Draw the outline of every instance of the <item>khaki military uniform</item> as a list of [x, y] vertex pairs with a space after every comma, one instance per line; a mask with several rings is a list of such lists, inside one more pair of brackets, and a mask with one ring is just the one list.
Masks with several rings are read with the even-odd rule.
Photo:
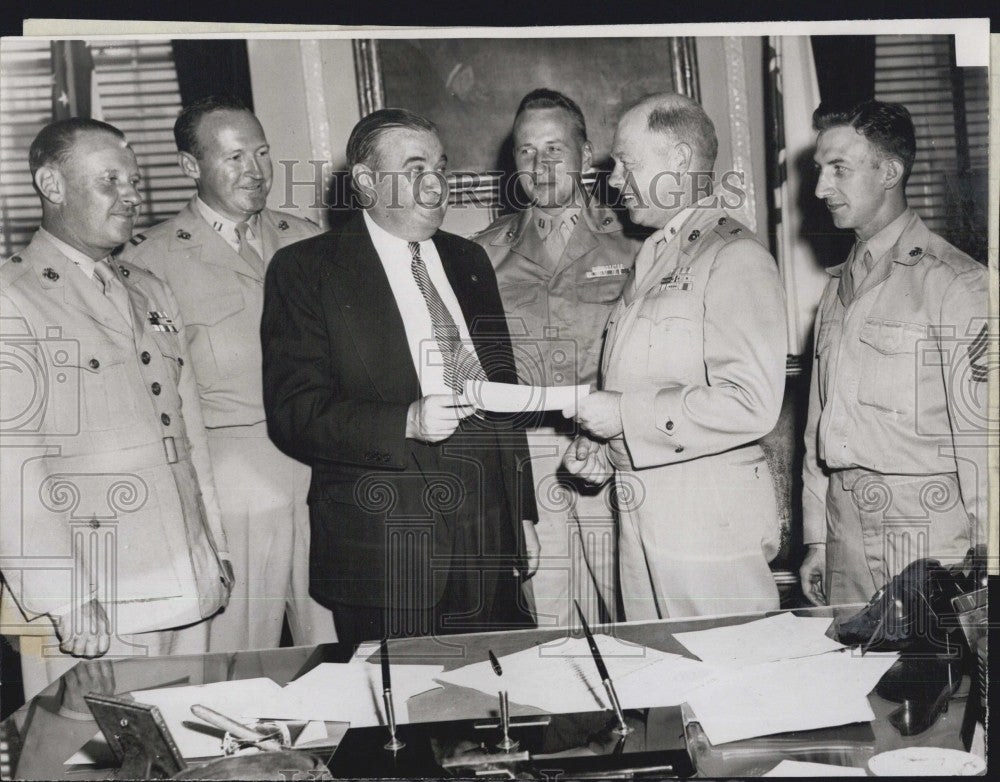
[[782, 287], [776, 263], [748, 229], [718, 209], [698, 207], [678, 216], [678, 231], [654, 247], [655, 233], [639, 253], [635, 275], [609, 319], [603, 357], [604, 389], [621, 392], [623, 435], [611, 440], [605, 450], [616, 470], [621, 531], [619, 543], [622, 594], [627, 620], [759, 611], [778, 608], [778, 593], [767, 563], [778, 551], [779, 521], [773, 483], [758, 439], [771, 430], [779, 415], [785, 378], [786, 336]]
[[[5, 583], [4, 633], [44, 637], [21, 652], [28, 697], [77, 661], [60, 653], [47, 615], [67, 617], [73, 606], [96, 596], [107, 609], [113, 632], [112, 654], [153, 654], [163, 651], [205, 651], [204, 626], [173, 634], [168, 629], [199, 622], [225, 606], [231, 585], [220, 560], [227, 555], [198, 395], [177, 302], [167, 286], [147, 272], [124, 261], [112, 264], [128, 295], [129, 321], [88, 276], [40, 232], [23, 252], [7, 260], [0, 269], [5, 362], [2, 404], [2, 517], [0, 521], [0, 552]], [[13, 596], [20, 613], [6, 600]]]
[[960, 560], [971, 545], [986, 541], [987, 519], [987, 275], [987, 269], [931, 232], [912, 210], [900, 215], [901, 234], [854, 290], [851, 264], [834, 267], [819, 306], [803, 469], [804, 543], [826, 543], [826, 594], [831, 603], [867, 601], [873, 593], [910, 562], [923, 556]]
[[[263, 306], [263, 277], [260, 269], [251, 267], [204, 218], [193, 199], [178, 215], [133, 237], [124, 247], [120, 256], [166, 280], [175, 292], [188, 329], [188, 339], [202, 401], [224, 525], [229, 539], [236, 572], [236, 584], [228, 610], [214, 619], [210, 629], [210, 651], [228, 651], [279, 646], [285, 610], [297, 645], [335, 641], [331, 614], [308, 596], [309, 521], [306, 500], [310, 477], [309, 467], [283, 454], [268, 439], [262, 397], [260, 323]], [[264, 209], [258, 223], [265, 265], [277, 249], [321, 232], [314, 224], [293, 216]]]
[[[575, 212], [575, 223], [560, 257], [552, 258], [534, 221], [547, 218], [531, 209], [503, 217], [472, 239], [485, 248], [497, 273], [498, 284], [511, 332], [520, 382], [539, 386], [589, 384], [596, 388], [602, 331], [608, 315], [620, 295], [640, 242], [624, 235], [620, 222], [610, 209], [595, 206]], [[539, 626], [565, 626], [575, 620], [574, 598], [592, 621], [614, 619], [616, 612], [616, 530], [607, 489], [590, 488], [559, 469], [562, 456], [571, 439], [572, 425], [556, 413], [528, 433], [540, 522], [536, 526], [542, 553], [539, 572], [527, 583]]]

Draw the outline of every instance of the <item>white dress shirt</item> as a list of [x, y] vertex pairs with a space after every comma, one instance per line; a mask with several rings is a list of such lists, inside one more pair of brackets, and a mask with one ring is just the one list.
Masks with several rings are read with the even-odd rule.
[[[419, 379], [422, 394], [452, 394], [452, 390], [445, 382], [442, 358], [433, 331], [430, 313], [411, 271], [412, 258], [407, 241], [392, 235], [372, 220], [366, 210], [363, 216], [376, 251], [381, 261], [403, 321], [413, 363]], [[474, 351], [469, 331], [456, 296], [447, 278], [435, 246], [430, 238], [419, 243], [421, 257], [425, 264], [430, 278], [459, 329], [459, 335], [467, 349]]]

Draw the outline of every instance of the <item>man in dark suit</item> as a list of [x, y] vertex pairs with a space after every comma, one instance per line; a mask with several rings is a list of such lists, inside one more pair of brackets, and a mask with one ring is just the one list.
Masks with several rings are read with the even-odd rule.
[[332, 608], [339, 641], [349, 643], [380, 637], [449, 633], [530, 626], [532, 622], [520, 596], [519, 579], [529, 577], [537, 567], [536, 512], [525, 438], [505, 422], [479, 417], [458, 393], [467, 378], [517, 383], [510, 340], [493, 269], [483, 249], [464, 239], [439, 231], [447, 201], [444, 152], [434, 124], [404, 109], [376, 111], [356, 124], [347, 145], [348, 166], [364, 208], [338, 229], [277, 251], [267, 271], [262, 327], [264, 399], [270, 436], [279, 447], [314, 468], [310, 492], [312, 596]]

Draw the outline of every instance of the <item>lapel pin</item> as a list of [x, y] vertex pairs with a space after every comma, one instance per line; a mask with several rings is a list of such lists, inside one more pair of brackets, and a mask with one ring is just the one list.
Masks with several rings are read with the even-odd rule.
[[277, 225], [277, 226], [280, 230], [284, 231], [288, 229], [289, 225], [286, 220], [280, 220]]
[[178, 229], [176, 233], [177, 237], [183, 240], [188, 240], [192, 237], [190, 233], [182, 229]]
[[918, 247], [914, 247], [909, 253], [910, 257], [915, 257], [918, 255], [922, 252], [922, 248]]
[[700, 231], [696, 229], [696, 230], [692, 231], [688, 238], [688, 242], [692, 242], [700, 237]]
[[43, 271], [43, 276], [52, 281], [57, 281], [60, 275], [51, 268], [47, 266]]

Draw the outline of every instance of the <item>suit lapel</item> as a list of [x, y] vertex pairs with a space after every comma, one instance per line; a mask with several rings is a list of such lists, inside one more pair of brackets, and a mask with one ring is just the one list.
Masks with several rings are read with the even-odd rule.
[[419, 398], [421, 393], [403, 321], [382, 264], [360, 214], [349, 221], [339, 236], [339, 242], [331, 256], [338, 269], [341, 283], [333, 289], [344, 319], [374, 387], [385, 401], [413, 400]]
[[497, 322], [503, 321], [503, 313], [491, 312], [487, 305], [485, 283], [475, 271], [471, 258], [463, 244], [450, 241], [446, 235], [439, 231], [433, 240], [449, 283], [457, 299], [477, 354], [490, 380], [502, 380], [495, 376], [495, 361], [484, 360], [484, 357], [494, 358], [496, 333], [491, 326], [491, 318], [496, 317]]

